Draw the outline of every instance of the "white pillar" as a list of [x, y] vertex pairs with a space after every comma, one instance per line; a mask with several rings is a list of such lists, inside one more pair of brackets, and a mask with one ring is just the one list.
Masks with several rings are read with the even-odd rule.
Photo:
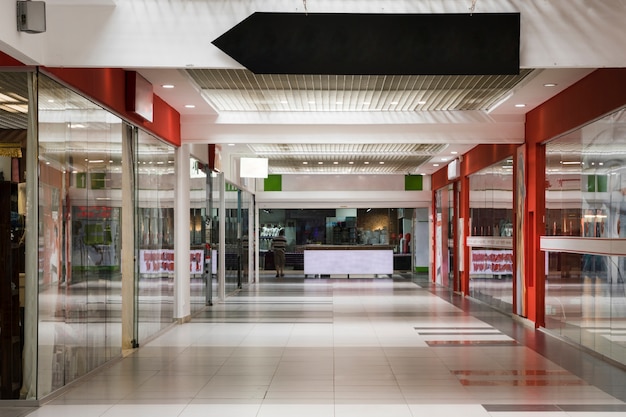
[[174, 319], [180, 323], [189, 321], [191, 316], [190, 293], [190, 234], [189, 230], [190, 224], [190, 156], [189, 145], [183, 145], [176, 150], [176, 183], [174, 208], [175, 250], [174, 258], [175, 266], [174, 293]]

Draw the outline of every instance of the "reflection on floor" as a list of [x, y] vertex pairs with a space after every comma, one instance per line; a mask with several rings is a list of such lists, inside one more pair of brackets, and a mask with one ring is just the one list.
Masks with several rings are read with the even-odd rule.
[[175, 326], [122, 360], [92, 375], [34, 412], [30, 416], [179, 417], [274, 417], [465, 416], [469, 417], [542, 416], [626, 416], [626, 373], [486, 306], [461, 297], [417, 277], [394, 275], [393, 279], [304, 279], [301, 275], [277, 279], [269, 277], [204, 310], [189, 323]]

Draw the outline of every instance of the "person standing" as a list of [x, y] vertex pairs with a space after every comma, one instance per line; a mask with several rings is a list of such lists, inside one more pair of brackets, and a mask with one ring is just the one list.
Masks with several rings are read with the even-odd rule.
[[271, 247], [274, 253], [274, 260], [276, 271], [276, 277], [284, 277], [284, 270], [286, 259], [285, 253], [287, 242], [284, 229], [280, 229], [278, 236], [273, 237]]

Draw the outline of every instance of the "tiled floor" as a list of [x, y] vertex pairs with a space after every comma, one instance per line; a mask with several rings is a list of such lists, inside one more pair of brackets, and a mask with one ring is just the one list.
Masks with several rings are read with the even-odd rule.
[[213, 306], [187, 324], [176, 326], [129, 356], [99, 372], [29, 415], [40, 417], [95, 416], [112, 417], [140, 416], [161, 417], [404, 417], [433, 416], [493, 417], [626, 416], [626, 373], [553, 338], [529, 328], [485, 306], [428, 284], [425, 280], [396, 276], [392, 279], [306, 279], [293, 276], [278, 281], [270, 277]]

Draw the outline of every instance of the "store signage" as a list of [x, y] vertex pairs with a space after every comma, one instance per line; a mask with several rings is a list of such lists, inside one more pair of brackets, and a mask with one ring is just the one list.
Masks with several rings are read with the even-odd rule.
[[512, 249], [513, 247], [513, 241], [512, 237], [471, 236], [468, 236], [466, 242], [469, 247], [497, 248]]
[[513, 275], [513, 250], [471, 250], [470, 275]]
[[135, 71], [126, 71], [126, 110], [138, 116], [147, 121], [152, 122], [153, 120], [153, 104], [154, 98], [153, 91], [153, 87], [151, 83]]
[[[170, 249], [158, 249], [154, 250], [140, 250], [140, 274], [158, 274], [173, 273], [175, 268], [174, 263], [174, 250]], [[201, 250], [190, 250], [190, 274], [200, 274], [203, 272], [204, 260], [204, 250], [200, 249]]]

